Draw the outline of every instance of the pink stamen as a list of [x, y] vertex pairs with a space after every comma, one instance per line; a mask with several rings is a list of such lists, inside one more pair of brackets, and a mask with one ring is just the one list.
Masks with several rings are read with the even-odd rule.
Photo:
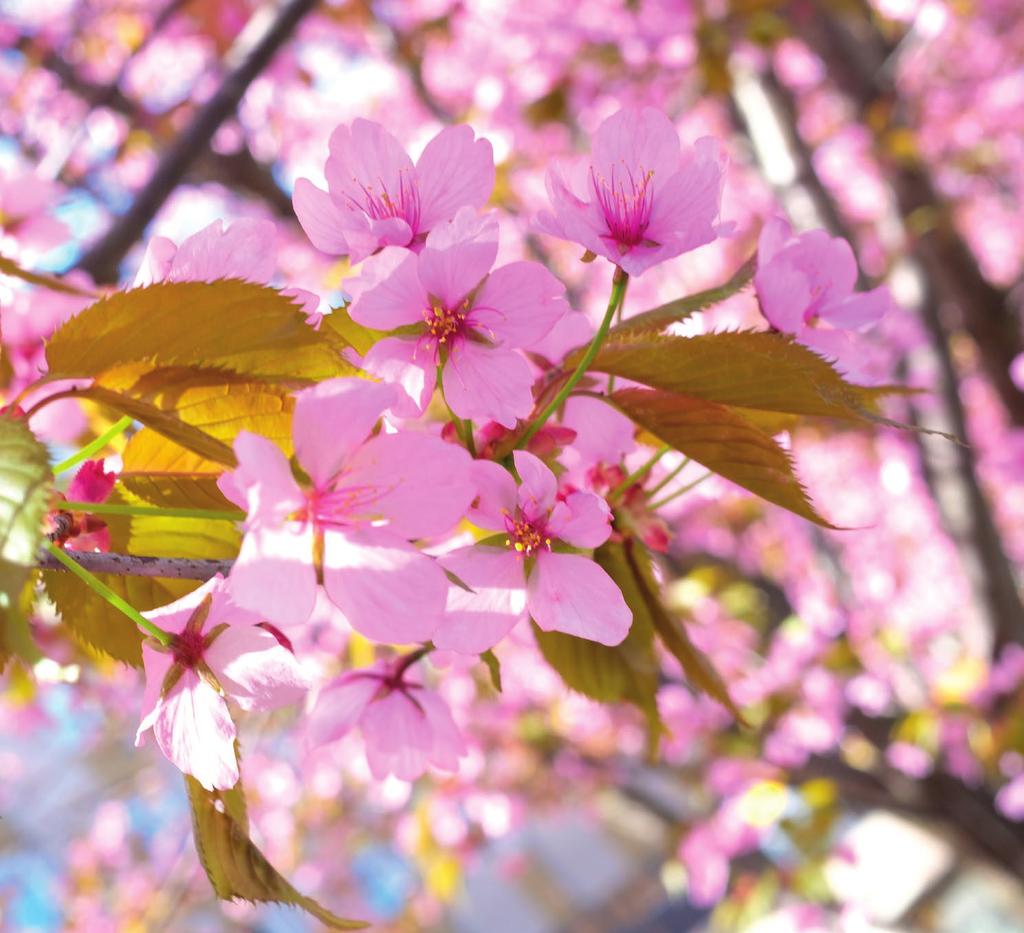
[[641, 166], [639, 177], [635, 176], [632, 170], [623, 163], [624, 175], [617, 176], [613, 165], [610, 178], [599, 175], [592, 166], [590, 172], [591, 185], [607, 225], [609, 237], [622, 246], [631, 248], [641, 243], [651, 219], [653, 204], [653, 190], [651, 186], [654, 171], [644, 171]]
[[362, 202], [350, 196], [348, 198], [350, 205], [357, 210], [361, 210], [372, 220], [395, 218], [402, 219], [408, 224], [414, 235], [418, 232], [421, 206], [419, 192], [414, 179], [410, 177], [411, 169], [400, 169], [399, 174], [399, 187], [396, 193], [389, 192], [382, 179], [378, 177], [378, 187], [367, 185], [355, 178], [352, 181], [360, 188], [363, 194]]

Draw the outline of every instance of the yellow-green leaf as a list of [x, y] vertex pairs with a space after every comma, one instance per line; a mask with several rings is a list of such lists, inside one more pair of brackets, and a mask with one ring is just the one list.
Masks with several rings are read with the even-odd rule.
[[50, 378], [97, 377], [124, 364], [147, 360], [155, 366], [195, 366], [224, 369], [259, 379], [315, 381], [356, 371], [340, 355], [346, 344], [333, 330], [315, 330], [305, 323], [305, 314], [290, 298], [273, 288], [235, 280], [223, 280], [211, 283], [193, 282], [160, 283], [106, 296], [64, 324], [48, 342], [46, 352]]
[[344, 306], [332, 310], [330, 314], [325, 315], [321, 324], [321, 329], [328, 328], [336, 334], [346, 343], [362, 356], [367, 352], [374, 343], [386, 336], [388, 332], [371, 329], [357, 323], [352, 319]]
[[612, 397], [616, 406], [636, 423], [658, 438], [714, 472], [734, 482], [758, 496], [823, 526], [832, 527], [815, 509], [795, 474], [790, 456], [769, 435], [727, 406], [690, 397], [652, 390], [631, 388], [615, 392]]
[[166, 507], [180, 507], [222, 510], [233, 507], [217, 488], [217, 479], [224, 470], [224, 465], [204, 458], [164, 437], [151, 429], [144, 428], [130, 438], [122, 455], [123, 467], [118, 479], [125, 489], [145, 502]]
[[42, 521], [51, 503], [53, 477], [45, 447], [37, 440], [24, 422], [8, 417], [0, 417], [0, 560], [24, 566], [33, 566], [42, 537]]
[[227, 793], [206, 790], [190, 776], [185, 777], [192, 813], [194, 837], [200, 860], [218, 897], [224, 900], [240, 899], [252, 902], [271, 902], [297, 906], [331, 929], [347, 930], [362, 929], [369, 925], [364, 922], [340, 918], [323, 907], [316, 901], [299, 893], [270, 863], [249, 837], [247, 830], [231, 814], [238, 814], [237, 805], [225, 798]]
[[42, 655], [32, 637], [28, 622], [28, 616], [33, 600], [33, 575], [29, 567], [0, 560], [0, 672], [4, 669], [8, 660], [14, 655], [30, 666], [40, 659]]
[[764, 411], [862, 421], [879, 421], [876, 392], [846, 382], [829, 363], [785, 334], [743, 331], [706, 334], [690, 337], [639, 335], [606, 342], [590, 368], [659, 389], [721, 404]]

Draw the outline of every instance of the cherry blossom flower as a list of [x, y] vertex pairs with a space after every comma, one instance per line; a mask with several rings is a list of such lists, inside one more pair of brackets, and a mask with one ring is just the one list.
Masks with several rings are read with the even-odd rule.
[[160, 749], [170, 761], [209, 790], [232, 788], [239, 778], [235, 747], [236, 730], [227, 705], [229, 698], [245, 710], [269, 710], [293, 703], [302, 698], [310, 686], [286, 639], [252, 613], [246, 612], [233, 601], [227, 582], [219, 574], [194, 591], [172, 603], [142, 614], [161, 628], [174, 634], [169, 649], [147, 641], [142, 647], [146, 681], [142, 720], [137, 730], [136, 745], [140, 746], [151, 728]]
[[891, 295], [885, 286], [861, 293], [854, 292], [857, 278], [857, 264], [849, 244], [844, 239], [831, 237], [823, 230], [814, 230], [795, 236], [787, 220], [776, 216], [766, 223], [760, 234], [755, 285], [763, 314], [773, 327], [796, 338], [801, 343], [836, 361], [840, 369], [847, 371], [856, 364], [856, 335], [877, 323], [891, 306]]
[[401, 386], [409, 400], [399, 404], [398, 414], [409, 416], [422, 412], [432, 396], [440, 367], [444, 396], [455, 415], [470, 419], [493, 419], [509, 429], [533, 410], [533, 374], [525, 358], [518, 351], [540, 341], [568, 310], [563, 285], [540, 264], [528, 261], [514, 262], [490, 271], [498, 252], [496, 223], [477, 216], [467, 207], [453, 221], [434, 230], [419, 255], [396, 249], [386, 250], [373, 260], [357, 284], [358, 294], [349, 312], [354, 320], [366, 326], [386, 330], [402, 328], [402, 334], [381, 339], [367, 352], [363, 365], [367, 371]]
[[[84, 514], [80, 515], [58, 511], [63, 520], [58, 523], [56, 519], [50, 519], [54, 526], [53, 540], [58, 541], [66, 549], [82, 551], [110, 551], [110, 532], [105, 522], [97, 516]], [[97, 503], [105, 502], [109, 498], [116, 481], [117, 473], [106, 470], [103, 460], [87, 460], [81, 466], [69, 485], [66, 495], [67, 501]]]
[[296, 214], [311, 243], [325, 254], [346, 255], [356, 264], [386, 245], [419, 248], [428, 232], [441, 223], [452, 218], [461, 207], [482, 208], [494, 187], [495, 173], [492, 148], [487, 139], [474, 140], [473, 130], [465, 125], [444, 128], [429, 142], [415, 165], [396, 139], [379, 124], [359, 118], [350, 126], [337, 126], [329, 141], [329, 155], [325, 168], [327, 193], [305, 178], [296, 180], [293, 202]]
[[328, 380], [298, 393], [292, 422], [297, 462], [311, 479], [307, 487], [296, 482], [284, 453], [268, 439], [242, 431], [233, 445], [240, 465], [221, 477], [218, 485], [229, 499], [248, 511], [245, 537], [230, 577], [237, 602], [282, 626], [307, 622], [316, 602], [320, 579], [327, 596], [357, 631], [377, 641], [404, 643], [429, 639], [440, 621], [446, 602], [447, 579], [440, 566], [408, 541], [447, 532], [463, 516], [474, 494], [465, 451], [436, 437], [414, 431], [368, 436], [383, 412], [395, 402], [396, 389], [353, 377]]
[[308, 722], [309, 737], [318, 746], [339, 740], [353, 728], [359, 725], [365, 745], [368, 764], [374, 777], [379, 780], [391, 775], [407, 781], [416, 780], [429, 766], [446, 771], [457, 771], [459, 758], [467, 753], [465, 744], [446, 704], [437, 694], [410, 679], [405, 658], [393, 662], [382, 662], [369, 668], [348, 672], [333, 681], [320, 692]]
[[641, 110], [623, 109], [603, 122], [594, 136], [590, 165], [576, 165], [568, 174], [558, 166], [548, 171], [547, 188], [553, 211], [540, 213], [537, 226], [545, 233], [583, 245], [589, 252], [607, 258], [630, 275], [639, 275], [651, 267], [711, 242], [731, 228], [718, 222], [726, 161], [715, 138], [702, 137], [691, 147], [681, 148], [675, 127], [663, 113], [650, 107]]
[[573, 491], [562, 501], [556, 501], [557, 479], [538, 457], [521, 450], [514, 453], [515, 468], [522, 481], [519, 488], [509, 473], [494, 462], [479, 461], [474, 464], [479, 496], [469, 517], [478, 526], [506, 534], [504, 546], [477, 544], [455, 550], [442, 558], [443, 565], [473, 591], [454, 585], [449, 589], [447, 615], [433, 642], [439, 649], [478, 654], [498, 643], [527, 614], [545, 631], [555, 630], [612, 646], [624, 640], [633, 616], [616, 584], [591, 557], [562, 551], [561, 544], [589, 550], [602, 544], [610, 537], [610, 511], [604, 500], [591, 492]]

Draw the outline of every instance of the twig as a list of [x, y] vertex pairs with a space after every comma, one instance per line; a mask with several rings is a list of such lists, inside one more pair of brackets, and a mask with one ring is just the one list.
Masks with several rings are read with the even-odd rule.
[[[64, 554], [80, 566], [92, 573], [126, 576], [152, 577], [172, 579], [208, 580], [218, 573], [228, 575], [233, 564], [233, 560], [224, 560], [160, 557], [64, 550]], [[46, 550], [38, 556], [38, 568], [46, 570], [67, 570], [65, 566]]]

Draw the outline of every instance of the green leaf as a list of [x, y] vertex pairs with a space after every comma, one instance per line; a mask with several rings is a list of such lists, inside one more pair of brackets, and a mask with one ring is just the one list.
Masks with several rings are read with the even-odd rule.
[[224, 465], [204, 458], [164, 437], [151, 429], [144, 428], [130, 438], [122, 455], [123, 468], [118, 477], [119, 481], [126, 490], [145, 502], [160, 506], [222, 510], [232, 507], [217, 487], [217, 479], [224, 470]]
[[621, 542], [610, 541], [595, 550], [594, 559], [615, 581], [633, 613], [633, 622], [626, 639], [618, 645], [610, 646], [558, 632], [547, 632], [533, 624], [533, 632], [539, 648], [546, 661], [557, 671], [567, 686], [595, 700], [608, 703], [628, 701], [640, 708], [647, 718], [653, 742], [661, 730], [656, 701], [659, 671], [653, 640], [654, 631], [646, 605], [640, 595]]
[[362, 356], [378, 341], [387, 336], [387, 332], [367, 328], [351, 319], [346, 307], [340, 307], [332, 310], [330, 314], [325, 315], [321, 324], [321, 329], [327, 328], [334, 332], [338, 337]]
[[708, 695], [728, 709], [738, 721], [745, 723], [744, 717], [731, 698], [727, 687], [707, 656], [692, 643], [683, 623], [671, 616], [660, 600], [658, 583], [654, 578], [648, 553], [635, 540], [629, 539], [624, 544], [624, 557], [631, 571], [638, 595], [659, 638], [680, 664], [691, 686]]
[[51, 503], [53, 478], [46, 449], [34, 436], [25, 423], [9, 417], [0, 417], [0, 560], [24, 566], [33, 566], [43, 535], [42, 523]]
[[633, 316], [612, 328], [609, 334], [609, 339], [645, 333], [655, 333], [663, 331], [670, 325], [686, 319], [693, 314], [713, 306], [736, 294], [750, 283], [756, 270], [756, 255], [746, 261], [728, 281], [719, 286], [671, 301]]
[[834, 527], [816, 511], [795, 474], [790, 456], [767, 434], [735, 411], [724, 405], [659, 391], [632, 388], [615, 392], [611, 398], [621, 411], [646, 430], [692, 459], [758, 496], [825, 527]]
[[12, 260], [6, 257], [0, 256], [0, 273], [18, 278], [31, 284], [46, 288], [52, 291], [92, 298], [96, 296], [92, 292], [73, 285], [57, 277], [45, 274], [33, 272], [24, 269]]
[[[63, 623], [77, 642], [114, 659], [138, 667], [142, 666], [141, 649], [143, 635], [131, 620], [68, 572], [49, 570], [42, 573], [45, 590], [61, 615]], [[97, 574], [99, 579], [138, 610], [145, 611], [170, 603], [199, 586], [199, 581], [175, 580], [104, 574]]]
[[369, 925], [365, 922], [339, 918], [314, 900], [299, 893], [270, 863], [249, 837], [247, 826], [240, 822], [241, 814], [237, 799], [229, 799], [238, 788], [227, 792], [207, 791], [192, 777], [186, 775], [185, 780], [192, 813], [195, 844], [202, 864], [217, 896], [224, 900], [242, 899], [251, 902], [271, 902], [297, 906], [331, 929], [347, 930], [362, 929]]
[[224, 369], [239, 374], [270, 381], [298, 380], [307, 383], [356, 372], [340, 355], [347, 344], [331, 329], [317, 331], [305, 323], [305, 315], [291, 299], [274, 288], [235, 280], [223, 280], [211, 283], [193, 282], [160, 283], [110, 295], [100, 300], [64, 324], [47, 343], [46, 354], [50, 378], [97, 377], [129, 362], [148, 361], [153, 367], [184, 366]]
[[492, 650], [488, 649], [480, 655], [480, 659], [484, 662], [488, 670], [492, 685], [497, 693], [502, 693], [501, 669], [499, 660]]
[[763, 411], [809, 416], [821, 416], [857, 421], [883, 421], [877, 411], [877, 393], [846, 382], [827, 361], [784, 334], [745, 331], [705, 334], [692, 337], [638, 335], [606, 342], [590, 368], [659, 389], [716, 403]]
[[30, 666], [43, 657], [33, 639], [28, 622], [28, 614], [35, 596], [31, 568], [0, 560], [0, 672], [11, 657], [17, 657]]

